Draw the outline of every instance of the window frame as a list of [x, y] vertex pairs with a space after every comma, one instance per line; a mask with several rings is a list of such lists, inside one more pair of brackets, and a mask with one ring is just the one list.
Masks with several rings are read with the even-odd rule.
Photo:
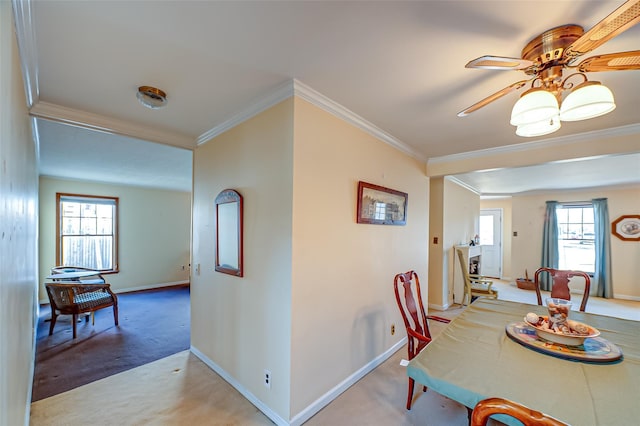
[[[561, 228], [561, 223], [569, 226], [574, 222], [567, 222], [563, 219], [561, 222], [559, 215], [559, 210], [578, 209], [591, 209], [593, 213], [594, 207], [592, 202], [564, 202], [566, 203], [559, 202], [556, 208], [556, 215], [558, 238], [557, 236], [558, 251], [559, 257], [562, 253], [562, 241], [575, 241], [581, 244], [591, 242], [594, 257], [593, 260], [593, 270], [586, 270], [583, 268], [577, 268], [594, 277], [595, 271], [595, 233], [592, 238], [585, 238], [585, 223], [590, 224], [595, 228], [595, 223], [596, 219], [594, 214], [593, 218], [593, 223], [584, 221], [584, 214], [582, 217], [580, 222], [581, 232], [581, 238], [564, 238], [560, 228]], [[557, 267], [562, 268], [559, 263]]]
[[56, 266], [68, 266], [83, 267], [86, 265], [62, 265], [62, 220], [61, 203], [67, 198], [72, 198], [81, 201], [85, 200], [89, 203], [93, 200], [109, 200], [114, 202], [114, 213], [112, 234], [113, 236], [113, 243], [112, 254], [113, 260], [111, 269], [98, 270], [102, 274], [113, 274], [119, 272], [118, 244], [119, 238], [119, 197], [68, 193], [60, 193], [56, 192], [56, 249], [55, 256]]

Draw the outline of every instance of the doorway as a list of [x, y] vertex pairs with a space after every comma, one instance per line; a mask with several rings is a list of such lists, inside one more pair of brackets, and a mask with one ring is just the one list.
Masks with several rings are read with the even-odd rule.
[[479, 230], [480, 244], [482, 248], [482, 259], [481, 274], [485, 276], [496, 278], [502, 278], [502, 219], [503, 213], [502, 209], [480, 209]]

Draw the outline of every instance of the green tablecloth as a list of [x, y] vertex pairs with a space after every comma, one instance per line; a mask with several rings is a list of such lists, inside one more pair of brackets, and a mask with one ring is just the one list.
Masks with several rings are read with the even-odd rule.
[[448, 325], [446, 329], [417, 356], [409, 362], [406, 373], [417, 382], [472, 409], [479, 400], [490, 397], [500, 397], [512, 400], [576, 426], [600, 425], [637, 425], [640, 420], [640, 322], [572, 311], [570, 318], [590, 325], [600, 330], [602, 337], [617, 345], [623, 351], [623, 360], [612, 364], [593, 364], [563, 359], [537, 352], [513, 341], [505, 332], [506, 324], [522, 320], [528, 311], [546, 315], [546, 307], [498, 300], [478, 299]]

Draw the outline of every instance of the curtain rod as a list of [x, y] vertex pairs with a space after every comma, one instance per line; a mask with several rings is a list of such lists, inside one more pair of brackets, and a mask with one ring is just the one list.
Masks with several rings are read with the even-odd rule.
[[593, 201], [572, 201], [568, 202], [558, 202], [559, 205], [566, 206], [570, 206], [574, 205], [577, 206], [588, 205], [593, 204]]

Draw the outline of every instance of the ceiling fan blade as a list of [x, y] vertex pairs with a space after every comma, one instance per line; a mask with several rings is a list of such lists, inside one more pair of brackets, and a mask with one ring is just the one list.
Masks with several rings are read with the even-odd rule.
[[595, 49], [614, 37], [625, 31], [640, 22], [640, 0], [629, 0], [581, 36], [565, 50], [564, 57], [573, 59]]
[[467, 68], [494, 69], [492, 70], [521, 70], [530, 67], [534, 64], [532, 61], [518, 58], [491, 56], [485, 55], [469, 62], [464, 66]]
[[623, 52], [594, 56], [586, 59], [575, 66], [581, 72], [595, 72], [604, 71], [627, 70], [640, 70], [640, 50], [636, 50], [634, 51]]
[[524, 80], [514, 83], [491, 95], [478, 102], [462, 111], [457, 114], [458, 117], [464, 117], [494, 101], [510, 93], [515, 90], [519, 89], [529, 82], [531, 80]]

